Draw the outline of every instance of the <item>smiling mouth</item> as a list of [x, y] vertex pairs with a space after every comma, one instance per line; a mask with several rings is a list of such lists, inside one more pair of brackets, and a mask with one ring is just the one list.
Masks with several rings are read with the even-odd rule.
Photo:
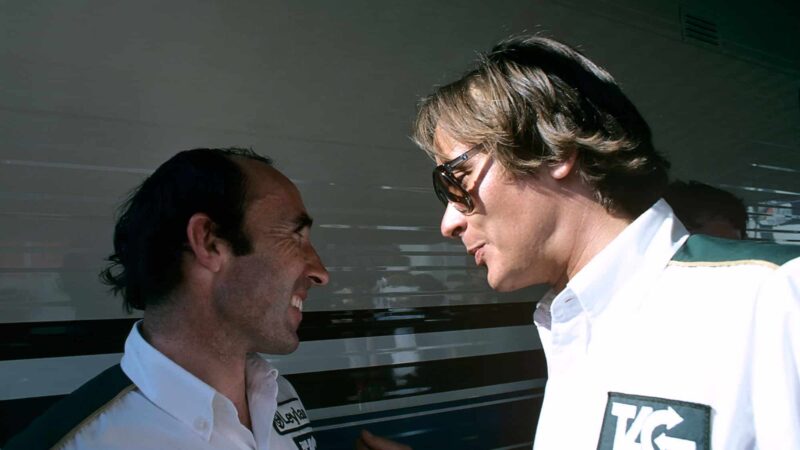
[[295, 295], [291, 297], [291, 306], [295, 307], [296, 308], [301, 312], [303, 311], [303, 301], [299, 296]]

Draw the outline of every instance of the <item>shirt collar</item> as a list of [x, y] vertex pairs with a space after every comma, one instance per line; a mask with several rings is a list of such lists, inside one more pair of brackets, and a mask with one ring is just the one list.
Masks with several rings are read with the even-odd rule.
[[262, 357], [256, 354], [249, 354], [246, 367], [247, 375], [246, 381], [248, 402], [253, 426], [253, 433], [259, 448], [266, 448], [269, 442], [269, 437], [272, 431], [272, 422], [276, 413], [277, 405], [278, 384], [277, 383], [278, 371], [274, 368]]
[[[163, 410], [185, 424], [207, 442], [210, 438], [214, 424], [214, 406], [222, 404], [222, 399], [227, 399], [213, 388], [177, 364], [148, 343], [141, 335], [140, 328], [142, 320], [135, 323], [125, 343], [125, 351], [121, 363], [123, 370], [146, 398]], [[274, 402], [277, 391], [276, 382], [278, 372], [259, 356], [251, 353], [248, 357], [246, 368], [248, 399], [259, 391], [270, 390], [270, 396], [257, 396], [260, 401]], [[222, 397], [215, 402], [215, 397]]]
[[688, 233], [664, 200], [660, 200], [629, 225], [570, 280], [564, 290], [553, 299], [552, 304], [556, 304], [564, 297], [577, 297], [582, 308], [592, 317], [596, 317], [607, 306], [609, 301], [622, 290], [645, 289], [660, 273], [683, 243], [688, 237]]

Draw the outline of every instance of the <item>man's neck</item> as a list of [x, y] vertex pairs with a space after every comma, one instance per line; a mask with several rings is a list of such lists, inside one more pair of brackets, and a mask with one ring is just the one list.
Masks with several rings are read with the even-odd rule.
[[[144, 339], [165, 356], [233, 402], [238, 414], [240, 422], [250, 430], [251, 424], [247, 398], [246, 379], [247, 353], [238, 348], [225, 337], [220, 335], [213, 325], [214, 321], [186, 314], [174, 314], [170, 311], [163, 311], [161, 307], [158, 311], [146, 311], [141, 330]], [[197, 328], [198, 322], [208, 324]], [[181, 317], [175, 321], [172, 317]]]
[[581, 212], [575, 215], [575, 220], [572, 225], [574, 239], [572, 240], [571, 249], [567, 254], [569, 255], [564, 267], [566, 269], [561, 278], [554, 286], [557, 291], [562, 290], [571, 279], [575, 276], [598, 254], [616, 238], [633, 221], [626, 217], [611, 214], [601, 205], [595, 202], [587, 202]]

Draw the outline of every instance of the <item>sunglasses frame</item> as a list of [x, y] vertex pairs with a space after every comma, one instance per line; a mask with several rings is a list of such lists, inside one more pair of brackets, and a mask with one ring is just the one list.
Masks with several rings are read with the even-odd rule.
[[[480, 143], [471, 147], [466, 151], [458, 156], [435, 167], [432, 174], [434, 191], [439, 199], [445, 206], [451, 202], [457, 210], [463, 214], [468, 214], [472, 212], [474, 208], [471, 196], [467, 190], [456, 180], [453, 170], [483, 149]], [[452, 186], [463, 195], [456, 197], [447, 187], [447, 185]]]

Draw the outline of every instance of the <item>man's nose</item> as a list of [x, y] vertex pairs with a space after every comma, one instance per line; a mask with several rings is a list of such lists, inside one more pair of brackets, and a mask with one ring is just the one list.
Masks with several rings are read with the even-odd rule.
[[459, 238], [465, 230], [466, 226], [466, 217], [454, 207], [452, 203], [448, 203], [441, 220], [440, 229], [442, 236], [449, 238]]
[[309, 250], [311, 251], [310, 264], [310, 268], [307, 275], [308, 279], [311, 280], [312, 284], [322, 286], [326, 285], [329, 281], [329, 274], [316, 251], [313, 247]]

